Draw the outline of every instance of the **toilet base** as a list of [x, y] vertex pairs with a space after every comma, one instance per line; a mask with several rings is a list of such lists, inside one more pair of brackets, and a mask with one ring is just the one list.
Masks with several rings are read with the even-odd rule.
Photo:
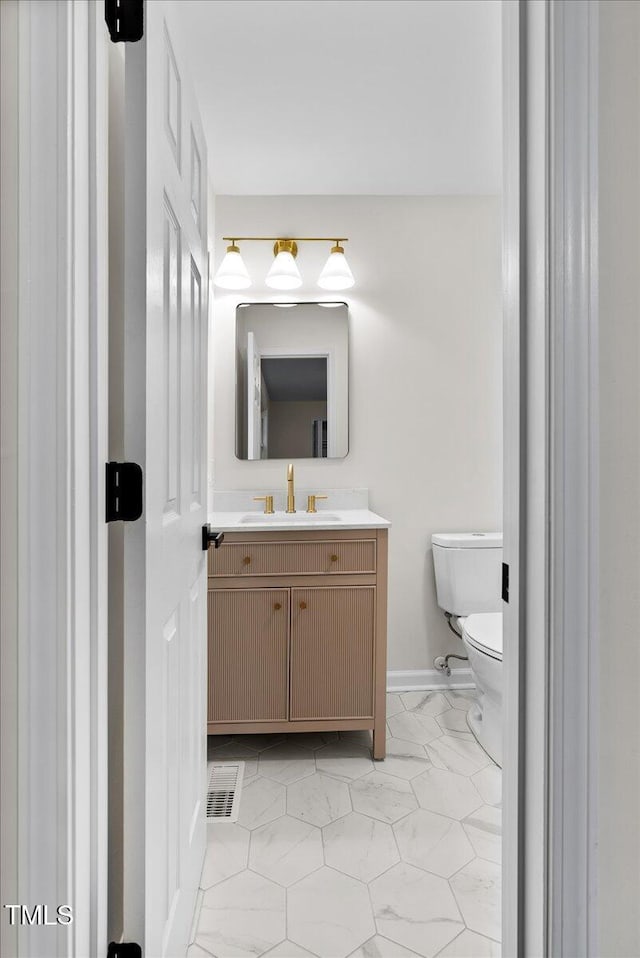
[[480, 698], [478, 702], [474, 702], [467, 712], [467, 724], [475, 739], [493, 762], [501, 768], [502, 764], [502, 729], [500, 712], [495, 712], [487, 701], [487, 697], [478, 690]]

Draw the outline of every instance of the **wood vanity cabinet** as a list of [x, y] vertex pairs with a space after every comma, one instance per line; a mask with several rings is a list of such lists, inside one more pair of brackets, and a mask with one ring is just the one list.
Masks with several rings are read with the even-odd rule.
[[208, 558], [208, 734], [373, 729], [375, 758], [384, 759], [386, 704], [387, 532], [385, 528], [331, 531], [308, 530], [293, 532], [226, 533], [221, 549], [210, 548]]

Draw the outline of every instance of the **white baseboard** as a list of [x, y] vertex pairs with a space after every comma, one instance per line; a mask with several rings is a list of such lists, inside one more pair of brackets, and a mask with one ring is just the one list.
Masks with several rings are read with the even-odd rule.
[[412, 691], [423, 691], [446, 689], [467, 689], [475, 687], [470, 668], [465, 668], [451, 669], [451, 675], [447, 676], [442, 672], [436, 669], [400, 671], [387, 671], [387, 690], [391, 692]]

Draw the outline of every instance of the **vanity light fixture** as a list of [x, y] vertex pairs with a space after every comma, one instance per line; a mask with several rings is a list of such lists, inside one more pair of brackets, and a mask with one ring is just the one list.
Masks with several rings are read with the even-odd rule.
[[296, 242], [292, 240], [280, 240], [275, 241], [274, 250], [275, 259], [266, 277], [265, 284], [271, 288], [281, 290], [292, 290], [298, 288], [302, 285], [302, 278], [295, 262], [298, 248]]
[[336, 241], [336, 245], [332, 247], [329, 257], [322, 271], [318, 280], [318, 286], [326, 290], [333, 291], [338, 291], [347, 289], [353, 286], [355, 281], [352, 273], [344, 254], [344, 248]]
[[245, 289], [251, 285], [251, 279], [239, 251], [238, 242], [274, 242], [273, 250], [275, 258], [265, 279], [266, 285], [273, 289], [286, 291], [299, 288], [303, 282], [295, 260], [298, 250], [298, 244], [302, 242], [328, 242], [332, 244], [329, 257], [318, 279], [318, 285], [325, 290], [336, 291], [347, 289], [353, 286], [355, 281], [346, 259], [343, 244], [349, 239], [326, 237], [222, 237], [230, 245], [213, 281], [215, 285], [223, 289], [234, 290]]
[[231, 239], [231, 244], [227, 248], [226, 254], [214, 278], [214, 284], [220, 288], [230, 290], [240, 290], [248, 288], [251, 284], [251, 280], [247, 269], [240, 254], [239, 248], [236, 244], [235, 239]]

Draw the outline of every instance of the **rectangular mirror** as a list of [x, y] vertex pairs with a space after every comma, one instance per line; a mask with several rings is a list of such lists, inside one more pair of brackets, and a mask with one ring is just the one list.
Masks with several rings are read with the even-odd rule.
[[345, 303], [294, 303], [290, 304], [240, 304], [236, 312], [236, 454], [238, 458], [252, 460], [269, 459], [342, 458], [348, 453], [348, 309]]

